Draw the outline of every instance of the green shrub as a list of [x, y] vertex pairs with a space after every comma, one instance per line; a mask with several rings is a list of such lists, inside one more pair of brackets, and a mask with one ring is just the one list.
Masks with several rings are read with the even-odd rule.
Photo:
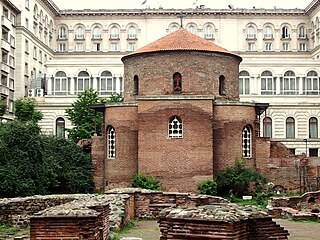
[[144, 174], [135, 174], [133, 179], [132, 186], [133, 187], [141, 188], [145, 189], [156, 190], [160, 190], [160, 180], [157, 178]]
[[217, 184], [215, 180], [209, 180], [201, 182], [197, 185], [197, 188], [200, 192], [202, 194], [209, 195], [213, 195], [214, 197], [217, 193]]
[[263, 185], [267, 183], [267, 179], [258, 172], [252, 169], [245, 166], [242, 160], [237, 159], [234, 166], [229, 167], [222, 171], [216, 175], [217, 189], [218, 195], [224, 196], [230, 193], [240, 197], [244, 195], [249, 195], [249, 187], [251, 184], [255, 185], [257, 191], [263, 189]]

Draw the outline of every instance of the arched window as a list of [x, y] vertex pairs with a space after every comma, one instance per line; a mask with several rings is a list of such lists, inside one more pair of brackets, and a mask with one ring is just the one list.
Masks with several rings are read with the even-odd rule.
[[58, 39], [67, 39], [66, 30], [66, 28], [62, 26], [62, 28], [61, 26], [58, 30]]
[[251, 129], [248, 125], [244, 127], [242, 131], [242, 154], [244, 158], [250, 158], [251, 156]]
[[37, 19], [38, 17], [38, 8], [36, 4], [34, 7], [33, 15], [34, 19]]
[[183, 126], [181, 118], [177, 116], [173, 116], [169, 119], [168, 128], [168, 134], [169, 138], [182, 138], [183, 136]]
[[98, 26], [97, 26], [93, 28], [92, 34], [92, 38], [95, 39], [101, 39], [101, 28]]
[[128, 37], [127, 35], [128, 39], [137, 39], [137, 31], [135, 27], [132, 26], [128, 28]]
[[116, 135], [114, 127], [110, 126], [107, 129], [107, 147], [108, 151], [107, 155], [108, 159], [115, 159], [116, 153]]
[[75, 33], [75, 39], [84, 39], [85, 38], [84, 33], [84, 28], [80, 26], [76, 28]]
[[56, 119], [56, 137], [61, 138], [65, 138], [65, 122], [64, 118], [60, 117]]
[[112, 77], [112, 76], [111, 72], [107, 71], [103, 71], [101, 74], [100, 78], [98, 80], [98, 91], [100, 95], [111, 95], [115, 93], [116, 91], [116, 79]]
[[280, 85], [281, 89], [280, 89], [282, 94], [287, 95], [294, 95], [298, 94], [299, 86], [299, 82], [297, 78], [295, 77], [295, 73], [292, 71], [286, 71], [282, 80], [280, 77]]
[[299, 29], [299, 37], [300, 39], [304, 39], [307, 38], [307, 30], [305, 26], [300, 26]]
[[62, 71], [58, 71], [55, 75], [53, 79], [52, 86], [52, 94], [55, 95], [68, 95], [70, 92], [70, 81], [67, 77], [66, 73]]
[[266, 26], [264, 30], [264, 39], [273, 39], [273, 31], [272, 27], [268, 26]]
[[92, 88], [93, 83], [91, 78], [89, 76], [88, 72], [84, 71], [81, 71], [78, 75], [78, 76], [75, 81], [75, 90], [76, 94], [81, 93], [79, 92], [84, 92], [84, 91], [89, 89]]
[[110, 39], [119, 39], [119, 28], [115, 26], [113, 26], [110, 31]]
[[219, 78], [219, 95], [225, 95], [225, 77], [222, 75], [220, 75]]
[[261, 75], [261, 94], [264, 95], [275, 95], [276, 93], [276, 79], [275, 79], [270, 71], [263, 71]]
[[171, 33], [175, 31], [179, 28], [179, 25], [175, 24], [171, 25], [169, 28], [169, 32]]
[[285, 39], [289, 39], [290, 38], [289, 27], [288, 26], [284, 26], [283, 28], [282, 26], [282, 38]]
[[243, 95], [247, 95], [250, 94], [250, 76], [248, 72], [246, 71], [241, 71], [239, 75], [239, 94]]
[[256, 39], [256, 31], [254, 27], [253, 26], [249, 26], [247, 29], [247, 39]]
[[303, 86], [304, 94], [309, 95], [319, 95], [320, 86], [319, 82], [319, 78], [317, 72], [315, 71], [309, 71], [306, 78], [303, 78]]
[[286, 138], [289, 139], [295, 138], [295, 122], [294, 118], [290, 117], [289, 116], [286, 120]]
[[173, 76], [173, 92], [176, 93], [181, 93], [182, 91], [182, 77], [180, 73], [176, 72]]
[[194, 25], [189, 25], [191, 26], [188, 26], [187, 30], [192, 33], [195, 34], [196, 34], [197, 29], [196, 28]]
[[266, 137], [270, 137], [271, 139], [272, 135], [272, 119], [269, 117], [265, 117], [263, 121], [263, 136]]
[[214, 37], [214, 30], [213, 26], [209, 25], [206, 25], [204, 28], [204, 38], [207, 39], [213, 39]]
[[136, 74], [134, 77], [134, 95], [139, 95], [139, 78]]
[[318, 121], [316, 117], [311, 117], [309, 120], [309, 138], [318, 138]]

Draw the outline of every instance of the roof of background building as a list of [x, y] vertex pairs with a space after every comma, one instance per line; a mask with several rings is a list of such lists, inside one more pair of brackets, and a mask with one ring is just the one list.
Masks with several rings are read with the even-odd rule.
[[211, 42], [188, 31], [184, 29], [179, 29], [141, 48], [123, 57], [134, 55], [137, 54], [156, 52], [171, 51], [192, 51], [217, 52], [221, 53], [230, 54], [241, 58], [241, 57]]

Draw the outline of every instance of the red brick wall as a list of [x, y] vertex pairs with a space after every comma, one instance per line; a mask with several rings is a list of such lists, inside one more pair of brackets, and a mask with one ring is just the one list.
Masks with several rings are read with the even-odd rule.
[[214, 122], [213, 126], [214, 138], [214, 171], [216, 172], [220, 171], [226, 167], [234, 164], [236, 158], [242, 158], [242, 130], [246, 125], [250, 125], [252, 128], [252, 158], [246, 160], [248, 165], [254, 166], [255, 149], [255, 115], [255, 109], [254, 105], [240, 103], [228, 104], [219, 103], [214, 106]]
[[136, 74], [139, 78], [139, 96], [152, 95], [168, 95], [172, 94], [173, 86], [172, 82], [174, 73], [179, 72], [182, 76], [182, 88], [183, 94], [194, 95], [214, 95], [219, 97], [219, 76], [224, 75], [225, 79], [225, 96], [222, 98], [235, 99], [239, 99], [239, 83], [238, 76], [240, 59], [238, 57], [219, 53], [182, 51], [172, 52], [153, 53], [149, 53], [132, 56], [124, 59], [124, 68], [125, 88], [126, 90], [124, 95], [125, 101], [131, 101], [135, 99], [134, 92], [134, 86], [133, 79]]
[[[105, 116], [105, 126], [107, 131], [108, 125], [112, 125], [115, 129], [116, 135], [116, 155], [115, 159], [108, 159], [106, 154], [106, 166], [105, 171], [106, 181], [110, 187], [121, 186], [130, 186], [131, 181], [134, 174], [137, 170], [137, 153], [138, 149], [137, 142], [138, 135], [137, 128], [137, 106], [111, 106], [106, 109]], [[106, 139], [106, 151], [107, 153], [107, 137]]]
[[91, 157], [92, 155], [92, 161], [93, 173], [92, 173], [94, 184], [95, 184], [94, 189], [96, 191], [103, 191], [105, 187], [105, 139], [105, 135], [103, 136], [93, 136], [92, 139], [93, 139], [92, 146], [92, 152]]
[[[139, 160], [138, 169], [140, 173], [146, 173], [160, 178], [162, 183], [162, 189], [166, 191], [178, 191], [182, 192], [195, 190], [197, 181], [212, 176], [213, 168], [212, 123], [212, 100], [181, 100], [177, 101], [171, 100], [161, 100], [157, 101], [139, 101]], [[174, 115], [178, 115], [182, 119], [183, 125], [183, 138], [173, 139], [168, 137], [168, 124], [169, 118]]]

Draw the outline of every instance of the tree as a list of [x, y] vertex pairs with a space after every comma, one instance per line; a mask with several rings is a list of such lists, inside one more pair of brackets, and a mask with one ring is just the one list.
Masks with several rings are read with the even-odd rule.
[[14, 102], [15, 110], [15, 115], [16, 119], [20, 121], [25, 122], [31, 121], [36, 123], [42, 119], [43, 115], [40, 111], [36, 110], [36, 102], [34, 98], [19, 98]]
[[87, 138], [91, 138], [92, 135], [95, 131], [99, 136], [101, 133], [101, 126], [103, 119], [103, 115], [101, 112], [97, 112], [89, 107], [89, 105], [98, 104], [104, 104], [108, 102], [118, 102], [122, 101], [122, 95], [120, 94], [113, 95], [108, 99], [99, 97], [97, 92], [91, 89], [79, 94], [77, 101], [72, 104], [71, 108], [66, 109], [67, 117], [72, 123], [75, 127], [71, 129], [67, 129], [70, 138], [77, 142], [81, 139]]

